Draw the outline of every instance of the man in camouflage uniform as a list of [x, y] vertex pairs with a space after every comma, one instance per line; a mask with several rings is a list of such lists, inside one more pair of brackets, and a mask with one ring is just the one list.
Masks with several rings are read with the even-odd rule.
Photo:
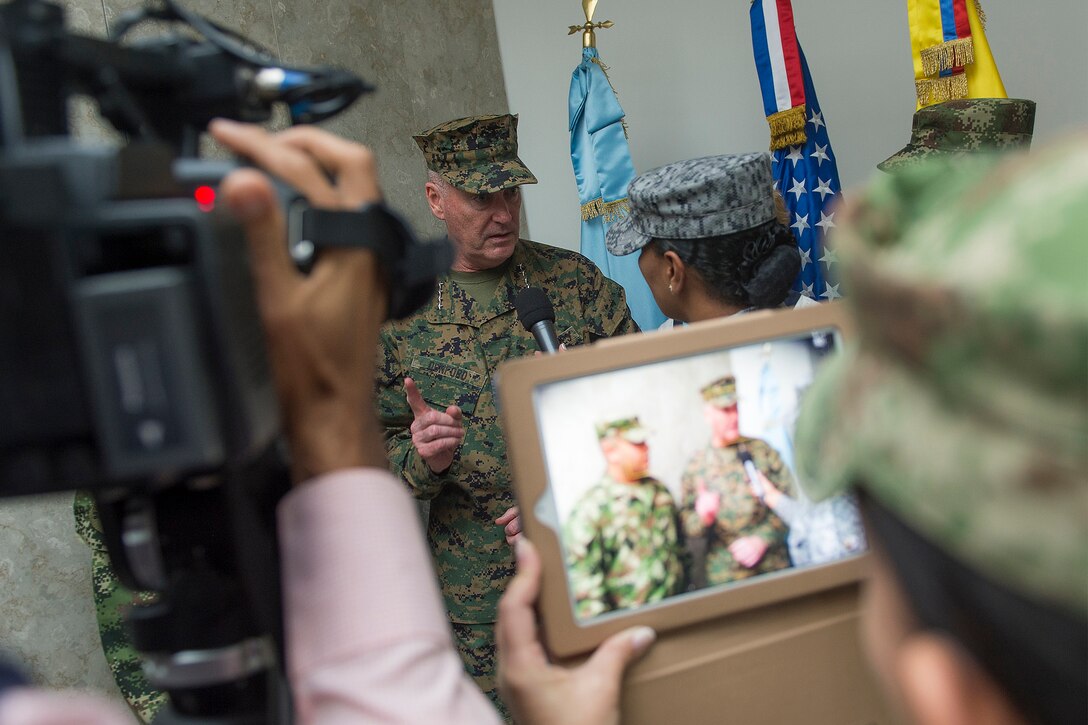
[[635, 416], [599, 424], [596, 433], [608, 468], [601, 480], [587, 491], [574, 506], [564, 527], [567, 568], [577, 617], [587, 618], [611, 611], [655, 602], [684, 591], [686, 587], [685, 554], [678, 514], [672, 495], [660, 481], [647, 475], [649, 461], [646, 431]]
[[504, 360], [533, 354], [538, 348], [532, 336], [518, 322], [513, 301], [520, 290], [532, 286], [544, 289], [554, 306], [559, 340], [568, 347], [606, 337], [637, 331], [620, 288], [580, 254], [520, 239], [520, 185], [537, 181], [517, 156], [516, 116], [504, 115], [460, 119], [439, 125], [416, 138], [430, 171], [425, 190], [432, 213], [445, 223], [455, 256], [450, 275], [440, 278], [434, 298], [408, 319], [392, 322], [382, 330], [378, 402], [393, 471], [404, 478], [417, 498], [430, 501], [428, 535], [447, 608], [466, 669], [498, 705], [494, 674], [494, 625], [498, 600], [514, 570], [512, 551], [504, 537], [518, 533], [506, 449], [499, 422], [492, 374]]
[[[751, 475], [767, 477], [779, 492], [793, 496], [792, 476], [776, 451], [764, 441], [740, 436], [735, 377], [729, 375], [703, 386], [704, 414], [713, 434], [709, 445], [689, 460], [681, 479], [681, 514], [685, 533], [689, 540], [704, 539], [706, 543], [705, 583], [709, 585], [722, 584], [790, 567], [786, 540], [788, 526], [759, 498], [759, 480], [749, 480]], [[750, 473], [745, 471], [744, 456], [750, 456], [755, 469]]]
[[828, 361], [807, 393], [797, 428], [795, 449], [802, 486], [816, 500], [850, 490], [858, 492], [873, 554], [865, 601], [867, 649], [895, 698], [915, 721], [1088, 723], [1088, 368], [1088, 244], [1088, 136], [1082, 134], [1028, 155], [929, 162], [879, 178], [841, 211], [837, 242], [850, 292], [845, 299], [859, 335], [839, 356]]
[[1031, 100], [994, 98], [974, 98], [953, 100], [920, 108], [914, 115], [910, 141], [905, 147], [878, 165], [879, 169], [890, 173], [916, 165], [921, 161], [935, 157], [961, 157], [972, 154], [1004, 150], [1027, 150], [1031, 144], [1036, 108], [1036, 104]]
[[154, 594], [129, 591], [121, 584], [112, 568], [102, 531], [101, 524], [93, 499], [88, 493], [76, 493], [74, 508], [76, 530], [92, 552], [92, 585], [99, 631], [105, 657], [118, 688], [129, 706], [142, 722], [150, 722], [166, 701], [166, 694], [152, 687], [143, 674], [142, 659], [131, 643], [124, 625], [124, 615], [132, 605], [149, 603]]

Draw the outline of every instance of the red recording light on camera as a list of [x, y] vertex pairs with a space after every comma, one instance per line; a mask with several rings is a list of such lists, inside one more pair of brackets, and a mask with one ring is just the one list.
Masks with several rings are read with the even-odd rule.
[[214, 207], [216, 196], [216, 190], [210, 186], [205, 185], [195, 188], [193, 196], [201, 211], [210, 212]]

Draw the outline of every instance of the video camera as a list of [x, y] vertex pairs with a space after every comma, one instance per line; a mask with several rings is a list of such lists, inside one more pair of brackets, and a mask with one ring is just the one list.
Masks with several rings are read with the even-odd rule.
[[[14, 0], [0, 7], [0, 346], [0, 497], [84, 488], [94, 492], [114, 570], [129, 588], [157, 592], [156, 604], [135, 609], [129, 623], [153, 684], [170, 693], [176, 722], [215, 716], [217, 722], [278, 722], [289, 716], [276, 655], [281, 631], [273, 504], [288, 484], [275, 397], [241, 229], [215, 202], [216, 185], [237, 163], [197, 159], [200, 133], [215, 116], [253, 122], [269, 120], [274, 104], [285, 103], [293, 123], [318, 121], [338, 113], [372, 88], [350, 73], [333, 68], [286, 67], [254, 44], [169, 0], [161, 0], [120, 18], [108, 40], [84, 37], [65, 30], [63, 8], [40, 0]], [[428, 298], [441, 255], [413, 243], [403, 224], [389, 223], [402, 237], [381, 249], [383, 261], [415, 265], [414, 275], [399, 276], [392, 307], [403, 315]], [[80, 145], [69, 134], [68, 101], [76, 93], [96, 99], [101, 115], [128, 139], [121, 147]], [[173, 32], [121, 44], [131, 29], [147, 21], [165, 22]]]
[[[337, 113], [371, 88], [343, 70], [283, 68], [266, 54], [171, 1], [120, 21], [111, 41], [82, 37], [65, 31], [62, 8], [39, 0], [16, 0], [0, 8], [0, 223], [4, 229], [0, 332], [0, 494], [12, 495], [78, 488], [158, 486], [249, 460], [272, 441], [280, 426], [240, 229], [214, 202], [215, 186], [234, 163], [197, 160], [199, 134], [217, 115], [247, 121], [268, 120], [274, 103], [286, 102], [294, 122], [316, 121]], [[98, 99], [102, 115], [132, 140], [120, 148], [80, 145], [69, 136], [67, 99], [77, 91]], [[202, 40], [175, 33], [124, 46], [118, 41], [142, 19], [170, 20], [203, 34]]]

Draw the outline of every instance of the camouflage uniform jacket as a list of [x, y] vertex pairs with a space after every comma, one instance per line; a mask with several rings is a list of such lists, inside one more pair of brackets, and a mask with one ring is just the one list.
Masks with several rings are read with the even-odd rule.
[[[755, 465], [784, 495], [795, 496], [792, 477], [776, 451], [762, 440], [743, 437], [735, 443], [721, 448], [710, 445], [692, 456], [681, 478], [681, 515], [685, 532], [689, 538], [707, 537], [706, 580], [711, 586], [785, 568], [790, 566], [786, 542], [787, 526], [780, 518], [750, 492], [742, 462], [737, 453], [740, 444], [746, 445]], [[735, 540], [749, 536], [759, 536], [769, 544], [765, 554], [754, 569], [748, 569], [735, 561], [728, 548]], [[708, 529], [703, 524], [695, 510], [695, 501], [701, 485], [722, 496], [716, 522]]]
[[676, 504], [669, 490], [658, 480], [647, 476], [636, 483], [619, 482], [606, 475], [601, 481], [589, 489], [575, 505], [564, 527], [564, 536], [568, 573], [577, 617], [584, 618], [615, 610], [655, 602], [684, 591], [687, 583], [686, 568], [687, 558]]
[[[622, 287], [604, 277], [588, 259], [573, 252], [522, 240], [516, 246], [506, 272], [488, 305], [480, 304], [449, 278], [440, 279], [439, 289], [426, 306], [409, 318], [387, 324], [381, 333], [378, 383], [379, 413], [386, 432], [387, 450], [393, 472], [404, 479], [418, 499], [430, 500], [428, 536], [449, 615], [455, 623], [493, 623], [498, 600], [514, 570], [512, 551], [495, 520], [514, 504], [505, 441], [500, 427], [493, 376], [497, 366], [506, 360], [533, 354], [538, 348], [531, 334], [520, 325], [513, 305], [516, 294], [527, 285], [544, 289], [555, 307], [558, 339], [568, 347], [638, 330], [626, 305]], [[465, 437], [448, 471], [435, 475], [414, 449], [409, 428], [414, 418], [406, 401], [403, 382], [406, 376], [415, 380], [425, 400], [439, 410], [456, 403], [463, 411]]]

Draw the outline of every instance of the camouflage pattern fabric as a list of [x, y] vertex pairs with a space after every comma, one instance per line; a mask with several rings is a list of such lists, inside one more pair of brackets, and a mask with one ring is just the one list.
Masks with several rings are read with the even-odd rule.
[[[689, 461], [681, 478], [681, 517], [687, 539], [707, 538], [706, 581], [708, 585], [722, 584], [790, 567], [786, 540], [788, 528], [779, 517], [751, 493], [738, 449], [742, 445], [746, 445], [756, 467], [785, 495], [793, 497], [794, 489], [791, 475], [777, 452], [762, 440], [742, 437], [735, 443], [721, 448], [710, 445], [698, 452]], [[728, 548], [735, 540], [749, 536], [760, 536], [768, 545], [765, 555], [755, 567], [750, 569], [736, 562]], [[715, 524], [706, 528], [695, 510], [696, 493], [702, 488], [720, 494], [720, 507]]]
[[512, 716], [499, 694], [496, 674], [494, 668], [496, 650], [494, 624], [477, 624], [451, 623], [455, 644], [463, 662], [466, 672], [495, 707], [505, 722], [512, 723]]
[[646, 172], [632, 181], [627, 190], [630, 209], [627, 215], [610, 226], [606, 234], [605, 244], [610, 253], [620, 256], [638, 251], [654, 239], [681, 240], [722, 236], [757, 227], [776, 218], [776, 211], [770, 155], [764, 151], [715, 156], [680, 161]]
[[676, 506], [671, 494], [661, 482], [649, 476], [632, 483], [618, 481], [606, 475], [583, 495], [574, 506], [564, 527], [563, 537], [568, 573], [576, 614], [580, 618], [590, 618], [606, 612], [652, 603], [685, 591], [687, 584], [685, 549]]
[[704, 401], [718, 407], [724, 408], [737, 404], [736, 382], [735, 377], [730, 374], [719, 379], [715, 380], [700, 389], [700, 393]]
[[438, 125], [413, 138], [423, 153], [427, 168], [438, 173], [452, 185], [469, 193], [494, 193], [514, 186], [537, 183], [537, 179], [518, 157], [517, 115], [504, 114], [461, 118]]
[[961, 155], [970, 153], [1025, 149], [1031, 144], [1036, 108], [1036, 104], [1031, 100], [996, 98], [978, 98], [953, 100], [921, 108], [914, 114], [910, 141], [907, 146], [878, 165], [879, 170], [891, 172], [936, 155]]
[[596, 423], [595, 428], [598, 439], [602, 439], [612, 436], [618, 436], [631, 443], [639, 444], [647, 441], [649, 433], [642, 425], [638, 417], [623, 418]]
[[1015, 591], [1083, 617], [1088, 613], [1088, 340], [1088, 243], [1088, 136], [1082, 134], [1046, 150], [1004, 158], [927, 164], [879, 179], [843, 211], [837, 244], [851, 292], [845, 298], [859, 330], [859, 343], [828, 363], [808, 392], [798, 425], [796, 454], [806, 491], [816, 499], [859, 485], [912, 529], [973, 569]]
[[142, 659], [131, 644], [123, 621], [124, 613], [135, 603], [150, 603], [155, 595], [145, 592], [132, 592], [121, 585], [113, 571], [103, 537], [101, 525], [93, 497], [80, 491], [75, 498], [74, 510], [76, 531], [92, 552], [92, 585], [99, 631], [105, 657], [122, 695], [133, 712], [145, 723], [150, 722], [167, 701], [165, 693], [154, 689], [143, 674]]
[[[454, 623], [494, 623], [497, 602], [514, 571], [513, 553], [495, 519], [514, 504], [505, 441], [500, 425], [492, 374], [504, 360], [533, 355], [538, 348], [532, 335], [519, 324], [513, 301], [523, 287], [536, 286], [546, 290], [554, 307], [559, 341], [570, 347], [606, 337], [638, 331], [626, 305], [621, 287], [604, 277], [588, 259], [573, 252], [522, 240], [516, 246], [505, 275], [487, 304], [475, 300], [449, 278], [442, 278], [429, 304], [407, 319], [388, 323], [381, 332], [378, 380], [378, 403], [392, 471], [404, 479], [417, 499], [430, 500], [428, 537], [449, 616]], [[464, 415], [465, 438], [449, 470], [439, 475], [432, 472], [413, 447], [410, 426], [414, 418], [406, 401], [403, 380], [412, 376], [426, 401], [440, 410], [456, 403]]]

